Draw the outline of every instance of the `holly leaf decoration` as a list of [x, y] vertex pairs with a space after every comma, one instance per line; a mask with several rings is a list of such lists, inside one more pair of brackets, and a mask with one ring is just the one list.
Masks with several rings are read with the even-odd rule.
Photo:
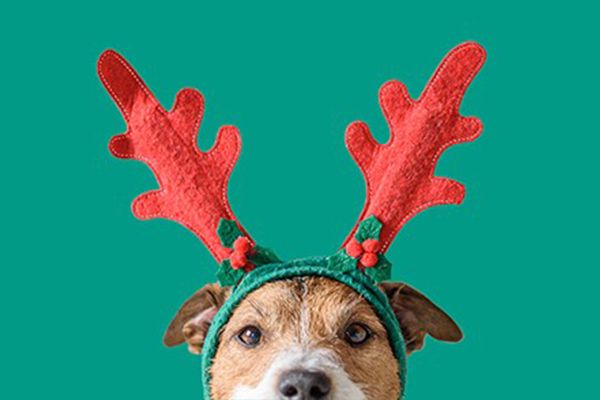
[[219, 282], [221, 286], [232, 286], [236, 285], [245, 273], [243, 269], [234, 270], [231, 266], [229, 260], [224, 260], [222, 264], [218, 268], [216, 275]]
[[250, 261], [257, 266], [269, 264], [273, 263], [282, 262], [273, 251], [267, 248], [257, 245], [254, 247], [255, 253], [250, 257]]
[[343, 248], [336, 253], [328, 258], [328, 268], [334, 269], [338, 270], [342, 272], [346, 272], [357, 269], [358, 260], [348, 255]]
[[382, 224], [373, 214], [371, 216], [365, 219], [360, 223], [356, 233], [355, 237], [358, 242], [362, 242], [367, 239], [372, 239], [379, 240]]
[[378, 263], [373, 267], [364, 269], [365, 274], [366, 274], [377, 283], [387, 280], [391, 279], [391, 271], [392, 263], [382, 254], [378, 254]]
[[236, 222], [235, 221], [221, 218], [218, 225], [217, 229], [217, 233], [220, 239], [221, 243], [224, 247], [229, 248], [233, 247], [233, 244], [237, 238], [243, 235]]

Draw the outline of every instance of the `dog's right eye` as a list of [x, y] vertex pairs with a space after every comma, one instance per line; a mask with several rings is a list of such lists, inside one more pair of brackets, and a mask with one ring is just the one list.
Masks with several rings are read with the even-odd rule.
[[261, 330], [254, 326], [248, 326], [243, 328], [240, 332], [237, 337], [238, 341], [243, 345], [250, 348], [255, 347], [259, 344], [262, 336]]

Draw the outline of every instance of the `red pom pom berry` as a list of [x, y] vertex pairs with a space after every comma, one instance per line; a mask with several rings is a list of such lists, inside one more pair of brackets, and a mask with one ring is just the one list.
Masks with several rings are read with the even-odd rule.
[[373, 253], [377, 253], [381, 250], [381, 245], [379, 241], [374, 239], [367, 239], [362, 242], [362, 246], [366, 252]]
[[355, 238], [352, 238], [348, 243], [345, 248], [346, 251], [349, 256], [353, 258], [357, 258], [361, 256], [364, 252], [363, 247]]
[[234, 250], [238, 252], [246, 254], [247, 253], [251, 250], [252, 246], [252, 245], [249, 239], [245, 236], [240, 236], [234, 241], [233, 246]]
[[240, 252], [234, 251], [230, 258], [231, 267], [236, 270], [244, 267], [248, 261], [246, 256], [245, 254]]
[[378, 258], [377, 254], [369, 252], [363, 254], [360, 260], [362, 265], [363, 265], [367, 268], [371, 268], [375, 266], [378, 262]]

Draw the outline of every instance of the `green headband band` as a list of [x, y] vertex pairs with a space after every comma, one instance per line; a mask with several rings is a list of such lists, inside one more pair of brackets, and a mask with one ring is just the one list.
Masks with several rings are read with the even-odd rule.
[[400, 399], [402, 397], [405, 385], [406, 369], [406, 358], [405, 345], [399, 325], [387, 297], [379, 288], [376, 281], [358, 269], [347, 270], [331, 268], [331, 257], [313, 257], [278, 263], [263, 265], [248, 273], [233, 290], [230, 296], [215, 316], [206, 337], [202, 353], [202, 376], [205, 398], [210, 400], [210, 384], [211, 378], [210, 369], [217, 350], [222, 329], [227, 323], [236, 308], [248, 294], [269, 282], [295, 277], [308, 276], [320, 276], [332, 279], [346, 285], [354, 290], [370, 303], [387, 330], [390, 345], [398, 362], [401, 387]]

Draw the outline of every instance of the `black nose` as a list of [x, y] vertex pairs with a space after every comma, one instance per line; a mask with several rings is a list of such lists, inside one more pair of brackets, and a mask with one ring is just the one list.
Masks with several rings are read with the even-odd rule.
[[328, 376], [322, 372], [302, 370], [292, 370], [283, 373], [280, 379], [279, 386], [280, 398], [283, 400], [325, 400], [331, 389], [331, 382]]

